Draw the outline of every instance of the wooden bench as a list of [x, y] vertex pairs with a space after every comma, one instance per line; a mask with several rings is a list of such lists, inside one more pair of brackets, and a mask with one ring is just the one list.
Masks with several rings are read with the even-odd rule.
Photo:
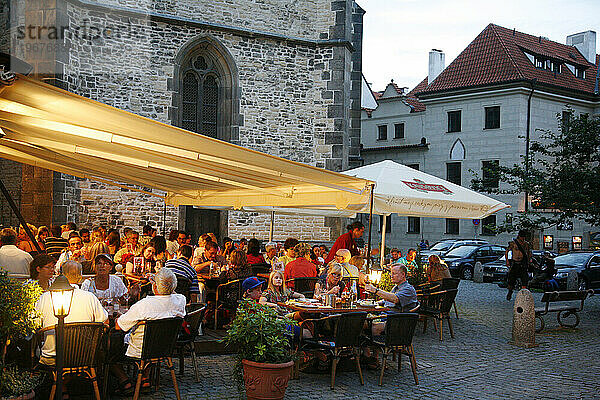
[[[544, 316], [549, 313], [556, 312], [558, 323], [564, 327], [575, 327], [579, 324], [580, 320], [578, 313], [583, 310], [584, 302], [587, 297], [593, 295], [594, 291], [590, 290], [584, 291], [563, 291], [545, 292], [541, 301], [545, 303], [545, 307], [535, 307], [535, 317], [539, 320], [540, 324], [539, 328], [536, 328], [536, 332], [541, 332], [545, 326]], [[575, 317], [575, 321], [571, 322], [566, 320], [571, 315]], [[551, 305], [551, 303], [561, 303], [556, 305]], [[581, 303], [573, 303], [577, 301]]]

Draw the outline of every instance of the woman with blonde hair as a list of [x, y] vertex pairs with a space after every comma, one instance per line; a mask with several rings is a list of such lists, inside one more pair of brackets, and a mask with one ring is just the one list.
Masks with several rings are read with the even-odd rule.
[[276, 270], [270, 273], [267, 290], [263, 291], [258, 303], [272, 307], [278, 307], [278, 302], [285, 302], [292, 298], [304, 299], [305, 297], [303, 294], [295, 292], [291, 289], [286, 287], [284, 280], [283, 273]]

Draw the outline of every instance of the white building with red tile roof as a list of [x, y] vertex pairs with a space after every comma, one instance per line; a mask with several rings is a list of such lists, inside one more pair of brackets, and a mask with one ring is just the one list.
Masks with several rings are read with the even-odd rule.
[[[596, 33], [588, 31], [568, 36], [565, 44], [490, 24], [444, 69], [443, 52], [434, 49], [430, 53], [429, 76], [409, 92], [391, 82], [377, 99], [378, 107], [368, 115], [365, 111], [361, 120], [362, 157], [367, 164], [390, 159], [468, 187], [475, 175], [481, 176], [485, 164], [493, 162], [511, 166], [520, 163], [527, 145], [527, 131], [531, 141], [538, 139], [541, 131], [559, 129], [557, 116], [570, 109], [576, 114], [600, 115], [599, 68], [600, 57], [596, 53]], [[479, 237], [504, 246], [512, 238], [511, 234], [494, 234], [481, 226], [508, 221], [524, 208], [524, 196], [499, 195], [494, 197], [512, 206], [477, 225], [470, 221], [413, 218], [391, 216], [391, 231], [387, 235], [389, 245], [404, 248], [413, 247], [423, 238], [432, 243], [442, 239]], [[558, 242], [567, 242], [572, 250], [573, 237], [582, 236], [584, 248], [588, 246], [590, 233], [600, 230], [574, 219], [572, 230], [547, 229], [543, 234], [553, 236], [553, 249], [557, 250]], [[541, 241], [541, 231], [535, 241]]]

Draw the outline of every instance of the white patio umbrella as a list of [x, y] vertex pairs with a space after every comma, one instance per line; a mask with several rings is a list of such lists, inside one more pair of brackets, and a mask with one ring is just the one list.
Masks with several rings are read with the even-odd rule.
[[[506, 204], [466, 188], [390, 160], [380, 162], [342, 172], [348, 175], [370, 180], [375, 182], [372, 213], [387, 216], [393, 213], [406, 216], [469, 219], [482, 219], [502, 209], [510, 207]], [[383, 263], [385, 240], [386, 222], [387, 218], [383, 218], [381, 252], [381, 263]], [[351, 207], [346, 210], [369, 214], [370, 204], [365, 204], [361, 207]]]

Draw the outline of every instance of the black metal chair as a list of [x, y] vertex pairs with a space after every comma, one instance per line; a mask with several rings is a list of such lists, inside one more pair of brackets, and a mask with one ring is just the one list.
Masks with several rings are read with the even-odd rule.
[[391, 353], [398, 355], [398, 371], [401, 371], [401, 355], [404, 354], [409, 357], [412, 371], [415, 382], [418, 386], [417, 368], [412, 341], [416, 325], [419, 319], [419, 314], [415, 313], [396, 313], [396, 314], [387, 314], [384, 336], [377, 336], [371, 337], [371, 344], [378, 347], [382, 348], [382, 362], [379, 380], [379, 385], [382, 385], [387, 356]]
[[228, 310], [233, 313], [237, 310], [238, 303], [242, 298], [242, 279], [237, 279], [218, 286], [216, 292], [216, 298], [214, 314], [214, 329], [218, 329], [218, 315], [220, 310]]
[[420, 307], [419, 313], [424, 319], [424, 325], [423, 332], [426, 333], [428, 318], [433, 318], [439, 321], [440, 342], [443, 340], [443, 320], [447, 320], [451, 337], [454, 338], [454, 334], [451, 321], [449, 315], [457, 293], [457, 289], [451, 289], [430, 293], [425, 304]]
[[[441, 290], [458, 289], [458, 287], [461, 281], [461, 279], [457, 278], [445, 278], [443, 279], [442, 279], [440, 288]], [[453, 306], [457, 320], [459, 318], [456, 305], [456, 303], [454, 300], [453, 305]]]
[[179, 357], [179, 365], [180, 375], [184, 375], [184, 355], [185, 351], [191, 351], [196, 383], [200, 381], [194, 344], [195, 340], [199, 334], [200, 327], [206, 311], [206, 306], [204, 306], [186, 315], [184, 319], [188, 324], [189, 333], [181, 331], [176, 343], [176, 347]]
[[[89, 322], [87, 323], [67, 323], [64, 327], [63, 375], [74, 374], [84, 374], [91, 379], [96, 400], [100, 400], [100, 394], [97, 379], [96, 368], [99, 363], [98, 360], [100, 354], [104, 336], [109, 327], [99, 322]], [[52, 374], [54, 379], [49, 398], [50, 400], [54, 399], [56, 388], [57, 372], [54, 366], [41, 364], [42, 369], [49, 370]], [[37, 331], [41, 340], [41, 335], [48, 331], [56, 329], [54, 325]]]
[[252, 271], [252, 275], [255, 276], [260, 273], [264, 274], [265, 273], [269, 273], [271, 270], [271, 265], [267, 263], [261, 263], [259, 264], [251, 264], [250, 266]]
[[312, 298], [314, 295], [315, 286], [319, 279], [318, 277], [299, 277], [297, 278], [286, 280], [286, 284], [293, 283], [294, 291], [302, 294], [308, 298]]
[[176, 293], [184, 295], [186, 297], [186, 301], [189, 302], [190, 300], [190, 287], [192, 282], [189, 278], [183, 277], [185, 276], [176, 275], [177, 279], [177, 285], [175, 291]]
[[[133, 400], [138, 400], [141, 387], [143, 371], [153, 365], [160, 367], [160, 362], [165, 361], [170, 372], [172, 379], [177, 399], [181, 400], [180, 394], [174, 369], [172, 360], [172, 356], [183, 319], [179, 317], [174, 318], [170, 318], [140, 321], [137, 325], [137, 329], [144, 328], [142, 350], [140, 358], [128, 358], [136, 364], [137, 368], [137, 376]], [[159, 383], [159, 373], [157, 379], [157, 388]]]
[[[351, 312], [328, 317], [320, 319], [309, 319], [302, 321], [301, 326], [308, 322], [313, 322], [315, 329], [314, 338], [310, 339], [304, 339], [300, 349], [317, 349], [324, 350], [330, 353], [333, 357], [331, 369], [331, 389], [334, 389], [337, 365], [342, 355], [350, 355], [355, 358], [357, 370], [359, 374], [361, 385], [365, 385], [360, 364], [359, 350], [360, 346], [360, 339], [367, 313], [363, 312]], [[322, 336], [319, 327], [326, 324], [330, 325], [331, 330]]]

